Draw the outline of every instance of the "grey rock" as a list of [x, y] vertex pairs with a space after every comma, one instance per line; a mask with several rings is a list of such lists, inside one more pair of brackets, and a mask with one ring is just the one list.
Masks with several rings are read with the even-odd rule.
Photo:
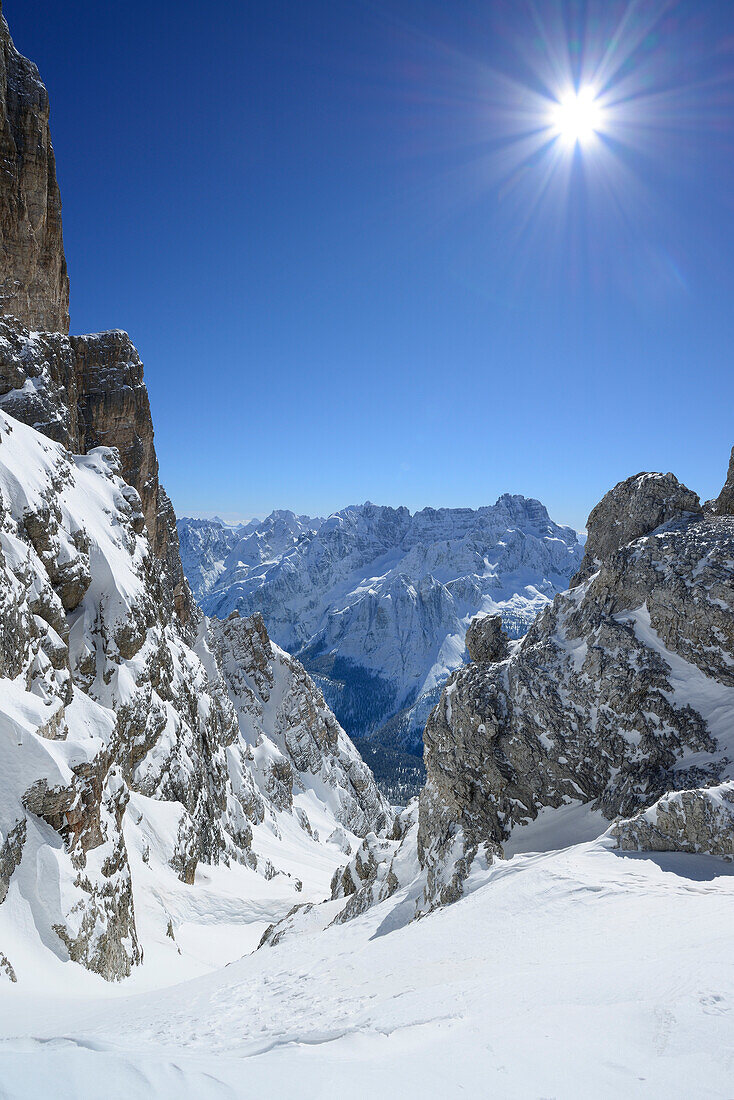
[[630, 819], [620, 821], [613, 826], [611, 832], [617, 839], [619, 848], [625, 850], [677, 851], [693, 853], [704, 853], [732, 860], [734, 856], [734, 784], [730, 782], [713, 788], [681, 791], [667, 794], [650, 808], [641, 812]]
[[69, 326], [69, 283], [63, 245], [61, 218], [61, 203], [49, 126], [49, 98], [35, 65], [19, 54], [13, 43], [0, 4], [0, 252], [3, 258], [0, 273], [0, 312], [16, 316], [32, 329], [67, 333]]
[[495, 616], [488, 615], [475, 617], [470, 623], [466, 635], [466, 646], [471, 662], [492, 663], [504, 660], [508, 653], [508, 646], [509, 640], [502, 629], [502, 618], [499, 614]]
[[688, 514], [700, 514], [702, 509], [698, 495], [680, 483], [673, 474], [640, 473], [621, 482], [608, 492], [591, 513], [587, 522], [588, 534], [584, 558], [581, 567], [570, 583], [573, 588], [593, 574], [600, 564], [608, 561], [616, 550], [650, 533], [667, 522]]
[[2, 951], [0, 951], [0, 974], [12, 983], [16, 983], [17, 979], [15, 971], [11, 963]]
[[719, 496], [713, 503], [713, 509], [716, 514], [721, 515], [734, 515], [734, 448], [732, 448], [727, 478]]
[[6, 900], [11, 877], [21, 860], [27, 831], [27, 824], [25, 819], [21, 819], [13, 828], [9, 830], [0, 847], [0, 905]]
[[[554, 600], [506, 662], [499, 664], [474, 663], [454, 673], [430, 717], [424, 734], [427, 784], [421, 795], [418, 851], [427, 881], [422, 906], [425, 910], [457, 898], [474, 859], [496, 859], [513, 828], [533, 820], [541, 809], [585, 801], [611, 819], [633, 816], [672, 791], [712, 786], [726, 778], [729, 762], [700, 711], [695, 686], [687, 696], [677, 660], [685, 661], [690, 672], [684, 683], [698, 684], [702, 673], [716, 690], [734, 686], [734, 589], [731, 566], [734, 555], [734, 518], [704, 515], [693, 507], [697, 499], [669, 476], [652, 475], [619, 485], [595, 512], [588, 578]], [[639, 501], [652, 497], [653, 505], [642, 519]], [[606, 515], [613, 529], [606, 536], [599, 525]], [[615, 547], [623, 533], [633, 541]], [[653, 533], [639, 535], [646, 523]], [[625, 501], [621, 519], [616, 506]]]

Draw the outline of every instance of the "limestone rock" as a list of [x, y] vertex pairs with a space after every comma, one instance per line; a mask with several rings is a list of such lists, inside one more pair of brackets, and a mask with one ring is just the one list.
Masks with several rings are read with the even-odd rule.
[[164, 598], [184, 624], [191, 618], [193, 602], [181, 565], [175, 512], [160, 482], [150, 405], [141, 360], [128, 335], [120, 330], [72, 338], [58, 333], [32, 333], [12, 317], [0, 321], [0, 409], [42, 432], [74, 452], [84, 454], [100, 446], [118, 450], [121, 476], [138, 495], [125, 497], [133, 511], [142, 514], [155, 555], [164, 563]]
[[[454, 673], [429, 719], [424, 736], [427, 783], [420, 800], [418, 851], [426, 882], [421, 911], [457, 899], [473, 861], [497, 858], [512, 830], [535, 819], [541, 809], [586, 802], [608, 818], [631, 817], [674, 791], [710, 787], [729, 778], [731, 720], [734, 716], [734, 517], [703, 515], [695, 497], [670, 475], [641, 475], [615, 488], [593, 512], [584, 578], [554, 600], [504, 664], [473, 663]], [[655, 828], [670, 844], [683, 843], [701, 799], [688, 797], [659, 812]], [[642, 837], [643, 826], [627, 827], [624, 835]]]
[[[297, 813], [293, 796], [315, 781], [330, 791], [335, 816], [340, 825], [363, 837], [372, 830], [383, 835], [393, 828], [393, 813], [376, 786], [373, 775], [324, 701], [323, 695], [301, 664], [270, 641], [262, 616], [257, 613], [245, 619], [234, 613], [224, 622], [212, 621], [211, 627], [229, 696], [238, 714], [240, 731], [251, 750], [251, 768], [260, 786], [278, 809]], [[301, 827], [312, 832], [306, 815]]]
[[601, 563], [606, 562], [616, 550], [651, 532], [669, 521], [689, 513], [700, 514], [702, 510], [698, 495], [681, 484], [673, 474], [641, 473], [627, 479], [610, 490], [592, 511], [587, 522], [588, 533], [585, 554], [581, 567], [571, 582], [572, 588], [593, 574]]
[[622, 850], [679, 851], [694, 853], [704, 853], [734, 860], [734, 783], [730, 782], [713, 788], [680, 791], [668, 794], [648, 809], [627, 820], [622, 820], [613, 826], [611, 832]]
[[732, 448], [727, 477], [726, 481], [719, 496], [713, 503], [713, 509], [716, 514], [721, 515], [734, 515], [734, 448]]
[[0, 4], [0, 258], [0, 313], [17, 317], [31, 329], [67, 333], [69, 328], [69, 283], [63, 245], [60, 195], [56, 177], [55, 159], [49, 129], [49, 98], [35, 65], [20, 55], [13, 44]]
[[470, 623], [466, 635], [466, 646], [471, 662], [492, 663], [504, 660], [508, 653], [508, 639], [502, 629], [502, 616], [476, 616]]
[[1, 950], [0, 952], [0, 976], [1, 976], [13, 983], [17, 983], [17, 978], [13, 966]]

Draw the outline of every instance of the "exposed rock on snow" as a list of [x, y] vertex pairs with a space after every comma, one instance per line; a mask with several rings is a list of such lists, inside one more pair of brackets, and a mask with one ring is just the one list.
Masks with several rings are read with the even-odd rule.
[[502, 629], [502, 621], [501, 616], [477, 616], [470, 622], [466, 635], [466, 648], [470, 661], [480, 663], [494, 663], [505, 659], [508, 654], [508, 640]]
[[157, 565], [137, 521], [128, 486], [120, 479], [117, 453], [101, 447], [77, 458], [26, 426], [0, 413], [0, 594], [4, 626], [0, 674], [0, 902], [5, 902], [14, 883], [33, 913], [41, 939], [65, 944], [69, 956], [108, 978], [122, 978], [142, 957], [136, 935], [130, 868], [121, 825], [131, 789], [176, 802], [189, 864], [223, 857], [246, 858], [248, 827], [246, 814], [232, 793], [225, 757], [226, 745], [239, 741], [235, 715], [224, 694], [212, 691], [206, 672], [167, 613]]
[[69, 327], [69, 283], [62, 239], [61, 204], [49, 127], [49, 98], [35, 65], [20, 55], [13, 45], [0, 5], [0, 221], [0, 250], [3, 260], [0, 275], [0, 312], [15, 315], [32, 328], [66, 333]]
[[122, 478], [132, 487], [127, 490], [130, 505], [140, 517], [138, 524], [145, 523], [155, 555], [165, 563], [164, 585], [166, 600], [184, 622], [190, 618], [192, 601], [180, 561], [174, 511], [160, 483], [149, 400], [143, 377], [143, 365], [127, 334], [119, 331], [76, 337], [61, 334], [30, 332], [11, 317], [0, 321], [0, 408], [59, 442], [74, 453], [85, 453], [99, 446], [115, 447], [120, 456]]
[[630, 819], [621, 821], [613, 826], [611, 832], [617, 839], [621, 849], [634, 850], [701, 852], [730, 859], [734, 858], [734, 782], [711, 788], [669, 793], [649, 808]]
[[[257, 614], [243, 620], [236, 611], [224, 623], [213, 619], [211, 626], [229, 694], [238, 716], [241, 735], [252, 750], [252, 769], [261, 786], [280, 810], [293, 810], [295, 797], [317, 785], [338, 824], [361, 837], [372, 830], [383, 832], [392, 827], [393, 813], [376, 787], [372, 774], [331, 712], [318, 689], [301, 664], [270, 641], [261, 615]], [[341, 830], [341, 845], [349, 839]]]
[[582, 566], [571, 582], [572, 586], [579, 584], [593, 574], [600, 565], [610, 559], [614, 552], [671, 520], [687, 514], [700, 514], [702, 510], [698, 495], [689, 490], [677, 480], [673, 474], [641, 473], [619, 483], [609, 491], [588, 517], [586, 550]]
[[[341, 828], [348, 848], [350, 836], [392, 829], [392, 815], [366, 767], [302, 666], [269, 642], [261, 617], [215, 624], [213, 634], [198, 611], [193, 638], [172, 613], [161, 587], [162, 572], [141, 524], [138, 494], [122, 481], [117, 453], [103, 447], [77, 457], [0, 411], [0, 606], [4, 626], [0, 656], [0, 903], [27, 906], [42, 942], [109, 979], [124, 978], [143, 957], [135, 918], [134, 885], [125, 830], [130, 827], [143, 852], [154, 849], [162, 871], [193, 885], [198, 865], [236, 861], [272, 877], [278, 870], [278, 840], [284, 815], [293, 819], [309, 845]], [[267, 855], [257, 856], [252, 831], [261, 826], [272, 836]], [[331, 861], [341, 858], [333, 844]]]
[[718, 498], [713, 503], [713, 509], [716, 514], [721, 515], [734, 515], [734, 448], [732, 448], [727, 477], [726, 481]]
[[[427, 882], [422, 905], [429, 907], [456, 899], [478, 853], [484, 859], [499, 855], [513, 830], [536, 818], [542, 808], [588, 802], [610, 819], [637, 814], [671, 791], [710, 786], [730, 777], [734, 750], [734, 519], [701, 514], [698, 498], [669, 475], [640, 475], [614, 488], [590, 516], [588, 555], [572, 590], [556, 597], [509, 658], [500, 664], [474, 663], [452, 675], [425, 730], [426, 789], [422, 792], [418, 849]], [[625, 842], [651, 846], [659, 833], [669, 847], [722, 852], [725, 811], [713, 812], [709, 794], [690, 794], [659, 806], [656, 816], [619, 829]]]

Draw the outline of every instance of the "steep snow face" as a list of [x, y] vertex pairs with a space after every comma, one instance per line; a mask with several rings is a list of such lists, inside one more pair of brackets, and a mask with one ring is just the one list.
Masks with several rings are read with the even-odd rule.
[[241, 739], [252, 749], [252, 772], [257, 784], [277, 808], [293, 810], [306, 831], [318, 839], [317, 829], [328, 828], [330, 836], [336, 824], [361, 837], [373, 830], [384, 832], [392, 822], [391, 810], [377, 788], [369, 770], [301, 664], [271, 642], [260, 614], [242, 620], [236, 611], [225, 622], [213, 621], [211, 626], [228, 692], [238, 714]]
[[255, 519], [245, 524], [228, 524], [217, 518], [211, 520], [186, 518], [178, 520], [181, 557], [187, 579], [198, 602], [203, 606], [205, 600], [215, 587], [232, 584], [238, 577], [240, 570], [275, 562], [292, 548], [303, 535], [316, 531], [322, 521], [287, 511], [275, 511], [263, 521]]
[[[320, 524], [285, 513], [274, 513], [260, 528], [232, 537], [218, 527], [202, 528], [201, 521], [179, 520], [179, 534], [185, 550], [184, 568], [206, 612], [224, 618], [235, 608], [244, 614], [260, 611], [275, 642], [300, 656], [310, 671], [323, 675], [329, 701], [352, 734], [367, 735], [400, 710], [436, 689], [465, 658], [464, 637], [469, 620], [479, 612], [500, 612], [509, 634], [518, 638], [579, 567], [583, 553], [574, 531], [553, 523], [539, 501], [504, 494], [494, 506], [477, 509], [425, 509], [417, 513], [368, 504], [339, 511]], [[223, 551], [229, 538], [238, 538], [225, 560]]]
[[[167, 938], [174, 953], [178, 927], [221, 916], [221, 896], [264, 893], [247, 878], [282, 879], [272, 893], [288, 909], [297, 895], [323, 897], [334, 869], [366, 830], [390, 826], [390, 815], [370, 775], [303, 669], [272, 648], [262, 627], [257, 692], [237, 665], [237, 652], [252, 671], [254, 624], [240, 624], [238, 652], [230, 641], [236, 627], [224, 624], [214, 639], [201, 615], [184, 630], [161, 594], [161, 565], [152, 553], [137, 492], [120, 478], [118, 452], [101, 447], [79, 457], [0, 411], [0, 842], [0, 940], [9, 969], [21, 982], [40, 965], [38, 955], [77, 962], [107, 979], [123, 979], [142, 959], [143, 947]], [[219, 878], [219, 900], [212, 900], [211, 878], [202, 865], [230, 867], [232, 886]], [[237, 925], [237, 904], [227, 906]], [[265, 683], [272, 685], [268, 709]]]

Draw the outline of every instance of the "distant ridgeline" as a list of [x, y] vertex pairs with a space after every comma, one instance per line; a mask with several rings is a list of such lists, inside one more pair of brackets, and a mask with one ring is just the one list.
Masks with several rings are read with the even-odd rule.
[[500, 613], [508, 636], [521, 638], [542, 608], [567, 587], [584, 554], [574, 530], [555, 524], [539, 501], [505, 494], [492, 506], [476, 509], [425, 509], [417, 513], [367, 503], [339, 511], [325, 520], [278, 510], [262, 521], [232, 527], [219, 520], [179, 519], [178, 528], [184, 570], [196, 598], [207, 614], [225, 619], [234, 609], [245, 615], [260, 611], [275, 642], [298, 657], [315, 678], [342, 725], [359, 741], [380, 781], [391, 796], [415, 794], [422, 783], [422, 730], [448, 674], [467, 660], [464, 639], [469, 620], [478, 613]]

